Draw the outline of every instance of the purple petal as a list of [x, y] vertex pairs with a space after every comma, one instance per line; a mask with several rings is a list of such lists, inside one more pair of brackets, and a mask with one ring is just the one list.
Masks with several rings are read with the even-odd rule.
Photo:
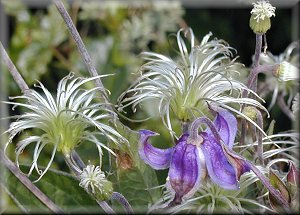
[[139, 145], [139, 154], [141, 158], [146, 164], [150, 165], [153, 169], [157, 169], [157, 170], [161, 169], [165, 169], [169, 167], [172, 153], [173, 152], [173, 148], [165, 149], [161, 149], [154, 147], [150, 144], [147, 141], [150, 136], [154, 136], [158, 135], [158, 134], [149, 130], [140, 130], [139, 132], [140, 136]]
[[187, 198], [193, 195], [197, 190], [199, 188], [201, 176], [200, 157], [199, 158], [198, 146], [191, 144], [187, 144], [188, 135], [184, 134], [178, 141], [177, 145], [174, 147], [174, 151], [172, 157], [169, 173], [169, 181], [172, 188], [175, 192], [175, 198], [171, 204], [179, 204], [184, 196]]
[[223, 151], [222, 147], [214, 138], [214, 137], [209, 134], [203, 132], [201, 134], [204, 139], [204, 141], [202, 145], [201, 146], [202, 151], [204, 155], [208, 172], [208, 174], [213, 182], [226, 189], [238, 189], [239, 187], [237, 178], [235, 170], [233, 166], [229, 163], [227, 158]]
[[[237, 121], [233, 114], [232, 114], [227, 110], [223, 108], [216, 106], [210, 105], [210, 109], [217, 114], [217, 115], [214, 121], [214, 124], [220, 136], [226, 145], [229, 146], [230, 150], [233, 146], [233, 145], [237, 130]], [[206, 132], [209, 134], [212, 134], [211, 130], [209, 129], [208, 128]]]
[[224, 144], [222, 144], [222, 147], [223, 151], [227, 158], [230, 163], [235, 170], [237, 180], [239, 180], [241, 175], [246, 172], [250, 171], [251, 168], [250, 167], [249, 163], [241, 156], [237, 154], [230, 149]]

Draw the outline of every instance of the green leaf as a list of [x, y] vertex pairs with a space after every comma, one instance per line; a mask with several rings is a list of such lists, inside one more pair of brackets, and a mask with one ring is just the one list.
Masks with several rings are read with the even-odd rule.
[[120, 151], [128, 153], [130, 157], [133, 161], [134, 166], [139, 168], [141, 164], [141, 161], [138, 154], [138, 149], [139, 133], [130, 129], [130, 128], [126, 126], [118, 121], [117, 120], [115, 128], [122, 136], [128, 140], [128, 144], [123, 144], [118, 147], [118, 148]]
[[[7, 171], [6, 174], [1, 177], [1, 180], [6, 187], [6, 193], [9, 193], [11, 198], [15, 198], [13, 200], [16, 204], [16, 200], [22, 207], [19, 207], [21, 211], [29, 213], [39, 212], [42, 213], [50, 213], [51, 211], [41, 202], [15, 177], [10, 171]], [[5, 212], [12, 212], [16, 210], [12, 208], [10, 208]]]
[[[79, 186], [79, 182], [74, 177], [69, 174], [64, 173], [60, 171], [52, 170], [48, 170], [48, 172], [44, 175], [42, 179], [34, 184], [47, 196], [56, 204], [63, 209], [64, 212], [69, 213], [85, 213], [96, 212], [100, 213], [103, 212], [95, 201]], [[45, 213], [50, 211], [25, 187], [23, 185], [17, 178], [8, 171], [7, 177], [4, 178], [4, 183], [9, 191], [29, 213], [36, 212], [41, 212]], [[38, 178], [35, 172], [32, 177], [32, 181]], [[22, 169], [27, 169], [23, 171], [28, 171], [28, 167], [22, 167]]]
[[158, 185], [156, 174], [154, 170], [147, 166], [143, 164], [144, 168], [142, 169], [135, 168], [124, 170], [118, 170], [118, 177], [116, 185], [116, 190], [124, 195], [131, 205], [135, 213], [145, 212], [145, 208], [148, 208], [148, 204], [152, 204], [156, 201], [161, 197], [160, 193], [158, 189], [151, 189]]
[[[271, 170], [270, 169], [270, 173], [269, 177], [271, 185], [275, 187], [275, 188], [279, 190], [279, 191], [285, 199], [286, 201], [290, 203], [290, 201], [291, 201], [289, 192], [286, 186], [275, 173]], [[272, 207], [272, 208], [278, 211], [283, 211], [282, 205], [279, 203], [278, 202], [274, 196], [270, 193], [269, 194], [270, 203]]]
[[[142, 212], [144, 213], [149, 204], [152, 204], [158, 200], [161, 196], [159, 189], [154, 189], [152, 188], [159, 186], [156, 173], [153, 169], [143, 163], [139, 157], [138, 151], [138, 147], [139, 133], [132, 130], [119, 122], [116, 122], [116, 128], [119, 133], [128, 140], [129, 145], [123, 144], [118, 148], [119, 152], [117, 152], [118, 157], [116, 163], [119, 163], [116, 169], [117, 173], [111, 180], [115, 182], [115, 190], [123, 194], [132, 206], [134, 211], [137, 213]], [[116, 207], [118, 205], [113, 205]]]

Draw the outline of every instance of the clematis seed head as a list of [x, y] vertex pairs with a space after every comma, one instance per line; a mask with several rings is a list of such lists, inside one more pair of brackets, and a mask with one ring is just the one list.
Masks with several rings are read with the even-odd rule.
[[[31, 89], [23, 95], [11, 98], [21, 100], [21, 101], [6, 102], [6, 103], [25, 108], [26, 112], [17, 116], [17, 120], [11, 123], [9, 129], [5, 132], [9, 133], [9, 138], [6, 147], [13, 141], [18, 134], [24, 132], [30, 134], [17, 142], [16, 153], [16, 161], [18, 166], [19, 156], [29, 144], [35, 144], [32, 163], [28, 176], [31, 175], [34, 168], [40, 176], [38, 180], [45, 174], [50, 167], [57, 152], [61, 152], [65, 157], [69, 157], [72, 150], [83, 142], [88, 142], [95, 143], [99, 151], [100, 157], [102, 147], [114, 154], [112, 150], [99, 140], [99, 136], [103, 136], [117, 144], [128, 142], [125, 138], [120, 135], [115, 129], [106, 123], [115, 113], [109, 110], [106, 104], [96, 102], [98, 88], [84, 89], [83, 86], [86, 83], [105, 76], [100, 76], [89, 78], [74, 78], [73, 73], [63, 78], [58, 84], [56, 95], [52, 95], [49, 91], [40, 81], [36, 86], [41, 89], [41, 92]], [[44, 171], [40, 170], [38, 166], [38, 159], [45, 145], [53, 147], [52, 155]]]

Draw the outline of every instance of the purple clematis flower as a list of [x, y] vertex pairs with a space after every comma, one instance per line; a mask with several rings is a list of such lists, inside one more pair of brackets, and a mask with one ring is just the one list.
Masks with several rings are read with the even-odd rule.
[[[211, 180], [223, 188], [228, 189], [239, 189], [239, 179], [242, 174], [250, 170], [248, 163], [232, 151], [234, 141], [237, 130], [237, 122], [234, 116], [228, 111], [220, 107], [210, 106], [211, 110], [216, 116], [213, 123], [207, 118], [203, 117], [196, 119], [191, 125], [188, 132], [183, 134], [179, 139], [174, 147], [167, 149], [159, 149], [154, 147], [148, 143], [148, 138], [159, 134], [148, 130], [140, 130], [139, 154], [142, 160], [156, 170], [169, 168], [167, 186], [176, 193], [174, 199], [170, 204], [180, 204], [182, 200], [191, 197], [197, 191], [201, 184], [201, 180], [205, 175], [206, 171]], [[202, 123], [207, 125], [207, 129], [203, 132], [199, 133], [198, 129]]]

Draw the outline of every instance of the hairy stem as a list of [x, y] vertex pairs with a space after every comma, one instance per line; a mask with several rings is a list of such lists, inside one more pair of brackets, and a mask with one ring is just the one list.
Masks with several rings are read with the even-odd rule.
[[182, 133], [187, 133], [189, 129], [190, 123], [191, 122], [182, 121], [181, 123]]
[[64, 158], [68, 166], [73, 173], [78, 177], [80, 176], [78, 175], [80, 175], [82, 171], [78, 165], [71, 159], [71, 155], [67, 154], [64, 154]]
[[[256, 133], [257, 135], [257, 140], [258, 144], [257, 149], [257, 153], [259, 161], [259, 162], [262, 166], [264, 165], [263, 154], [263, 142], [262, 144], [263, 140], [262, 141], [263, 137], [263, 136], [262, 132], [258, 130]], [[261, 112], [257, 109], [256, 108], [252, 108], [255, 110], [256, 114], [257, 123], [259, 127], [263, 129], [263, 120]]]
[[[260, 71], [260, 70], [256, 69], [259, 67], [259, 58], [261, 53], [262, 43], [262, 35], [260, 34], [256, 34], [256, 42], [254, 58], [253, 64], [253, 68], [252, 68], [248, 77], [247, 83], [247, 87], [255, 92], [256, 92], [257, 84], [257, 77]], [[242, 145], [245, 143], [246, 131], [246, 123], [245, 119], [242, 119], [241, 122], [241, 135], [239, 143]], [[248, 93], [245, 89], [242, 94], [243, 99], [248, 97]], [[242, 105], [242, 109], [246, 106]]]
[[262, 45], [262, 35], [260, 34], [256, 34], [256, 41], [255, 52], [253, 66], [254, 68], [258, 66], [259, 64], [259, 58], [261, 53]]
[[108, 214], [116, 214], [114, 210], [110, 207], [106, 201], [101, 201], [97, 200], [98, 205]]
[[285, 212], [289, 212], [289, 204], [282, 194], [275, 188], [273, 187], [267, 177], [264, 176], [256, 166], [246, 159], [241, 156], [230, 149], [229, 150], [228, 146], [223, 143], [219, 143], [222, 147], [227, 156], [241, 163], [241, 162], [248, 166], [260, 180], [262, 183], [276, 199], [284, 208], [287, 211]]
[[[247, 87], [250, 89], [254, 89], [254, 92], [256, 92], [257, 78], [258, 72], [256, 68], [259, 64], [259, 57], [261, 52], [262, 44], [262, 35], [260, 34], [256, 34], [256, 42], [254, 58], [253, 64], [253, 68], [252, 68], [248, 77], [247, 83]], [[242, 119], [241, 122], [241, 135], [239, 143], [242, 145], [245, 143], [245, 138], [247, 133], [246, 130], [246, 123], [245, 119]], [[242, 94], [243, 99], [248, 97], [248, 93], [245, 89]], [[242, 105], [242, 110], [244, 107], [244, 105]]]
[[133, 214], [133, 210], [131, 206], [125, 197], [121, 194], [117, 192], [113, 192], [111, 199], [113, 200], [117, 200], [123, 207], [125, 210], [127, 214]]
[[[264, 72], [270, 72], [274, 73], [278, 67], [278, 65], [276, 64], [274, 65], [259, 65], [251, 70], [251, 71], [248, 77], [247, 83], [247, 87], [252, 90], [256, 93], [257, 87], [258, 86], [254, 86], [258, 83], [256, 83], [258, 74]], [[249, 97], [246, 95], [248, 95], [246, 90], [243, 91], [243, 96], [244, 98]]]
[[245, 145], [246, 130], [246, 125], [247, 127], [246, 123], [247, 123], [245, 119], [241, 119], [241, 134], [239, 144], [241, 146]]
[[249, 162], [247, 162], [251, 169], [256, 175], [260, 180], [264, 186], [266, 186], [269, 191], [277, 200], [285, 209], [287, 212], [291, 209], [289, 209], [289, 204], [285, 199], [280, 192], [271, 185], [269, 181], [259, 170], [255, 165], [248, 161]]
[[[95, 67], [89, 54], [88, 53], [86, 48], [70, 16], [66, 10], [61, 0], [53, 0], [53, 1], [66, 24], [70, 33], [74, 40], [80, 53], [83, 60], [86, 65], [91, 76], [94, 77], [98, 76], [98, 73]], [[100, 79], [95, 79], [95, 83], [97, 87], [99, 87], [103, 99], [105, 103], [109, 104], [107, 94], [103, 85]]]
[[8, 158], [1, 149], [0, 151], [0, 157], [1, 163], [3, 163], [4, 164], [6, 168], [8, 168], [23, 185], [28, 189], [44, 204], [53, 212], [56, 213], [63, 213], [63, 210], [60, 208], [54, 203], [37, 187], [22, 173], [20, 171], [16, 165], [8, 159]]
[[9, 57], [5, 49], [4, 48], [2, 43], [0, 42], [0, 55], [4, 63], [5, 63], [13, 78], [23, 93], [30, 89], [15, 66]]
[[71, 153], [71, 158], [78, 166], [82, 171], [86, 166], [85, 164], [75, 150], [74, 149]]
[[284, 95], [281, 93], [280, 93], [277, 98], [278, 104], [278, 105], [284, 114], [290, 118], [291, 120], [295, 120], [294, 116], [292, 112], [285, 102], [284, 99]]

